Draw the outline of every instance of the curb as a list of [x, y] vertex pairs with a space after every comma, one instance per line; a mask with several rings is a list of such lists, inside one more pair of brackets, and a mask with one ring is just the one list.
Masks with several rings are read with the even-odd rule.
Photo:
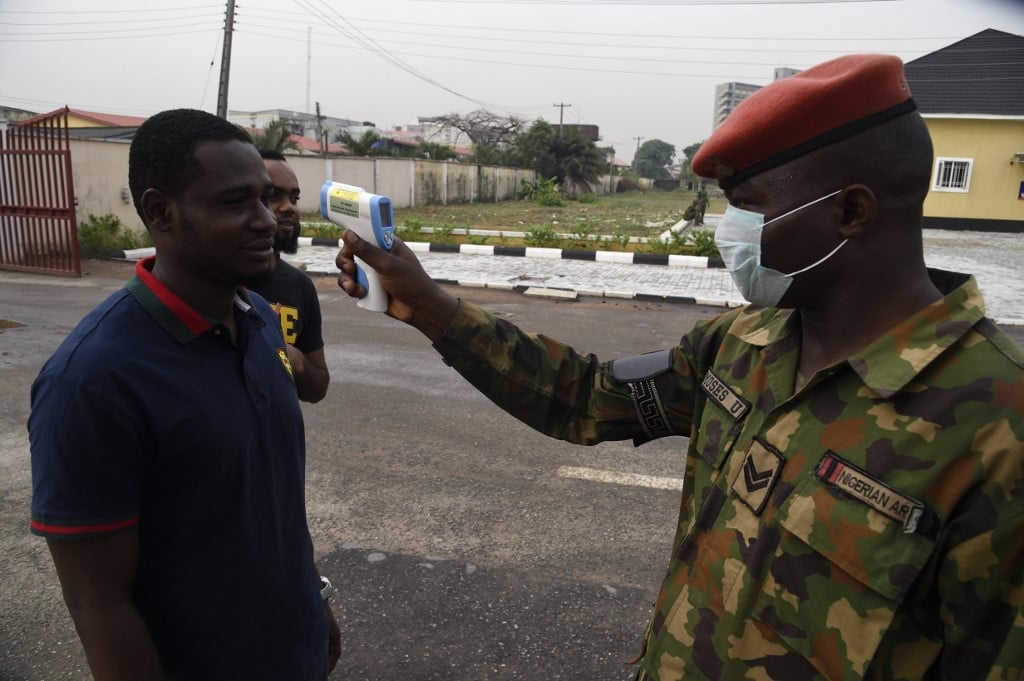
[[[527, 257], [605, 262], [620, 264], [634, 264], [710, 268], [725, 268], [724, 262], [718, 257], [638, 253], [625, 251], [579, 250], [536, 247], [518, 247], [468, 244], [444, 244], [428, 242], [404, 242], [414, 252], [453, 253], [472, 255]], [[341, 248], [343, 244], [342, 240], [316, 237], [299, 237], [299, 246], [312, 246]]]
[[[509, 247], [463, 244], [434, 244], [426, 242], [406, 242], [413, 252], [431, 252], [557, 259], [570, 259], [621, 264], [724, 268], [721, 258], [693, 256], [646, 254], [612, 251], [584, 251], [561, 249], [526, 247]], [[611, 290], [563, 289], [551, 287], [491, 283], [440, 278], [434, 278], [435, 283], [470, 288], [481, 288], [508, 291], [523, 294], [532, 289], [531, 295], [548, 297], [561, 300], [574, 300], [580, 296], [633, 300], [645, 302], [698, 305], [714, 307], [733, 308], [745, 306], [747, 302], [741, 299], [706, 299], [694, 297], [622, 292]], [[155, 253], [155, 248], [149, 247], [109, 253], [110, 259], [139, 259]], [[313, 237], [299, 237], [299, 246], [325, 246], [341, 249], [342, 240]], [[991, 318], [998, 326], [1024, 326], [1024, 318]], [[307, 274], [319, 276], [334, 276], [336, 271], [307, 270]]]

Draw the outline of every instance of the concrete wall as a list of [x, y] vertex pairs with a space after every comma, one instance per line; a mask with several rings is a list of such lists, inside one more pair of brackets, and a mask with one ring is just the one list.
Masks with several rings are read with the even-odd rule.
[[99, 216], [110, 214], [117, 216], [126, 225], [138, 231], [144, 231], [143, 223], [136, 212], [128, 191], [128, 159], [129, 143], [125, 141], [70, 139], [77, 223], [85, 221], [90, 213]]
[[[1020, 200], [1021, 184], [1024, 180], [1024, 165], [1009, 162], [1015, 152], [1024, 152], [1024, 120], [945, 118], [926, 118], [926, 124], [932, 137], [935, 157], [971, 159], [972, 163], [968, 192], [930, 191], [924, 205], [924, 215], [929, 218], [963, 218], [987, 221], [1021, 221], [1024, 227], [1024, 200]], [[935, 164], [933, 160], [932, 174], [934, 183]]]
[[[359, 186], [368, 191], [390, 197], [395, 208], [453, 203], [490, 202], [515, 199], [523, 181], [534, 182], [535, 172], [528, 170], [417, 159], [344, 157], [325, 159], [317, 157], [288, 155], [288, 162], [295, 171], [302, 191], [299, 206], [301, 213], [319, 213], [320, 188], [326, 179]], [[79, 223], [91, 213], [97, 215], [114, 214], [130, 227], [139, 230], [144, 228], [128, 196], [127, 204], [122, 198], [122, 188], [127, 192], [129, 143], [124, 141], [71, 139], [71, 151]], [[592, 190], [604, 194], [614, 190], [614, 183], [606, 177], [593, 184]]]

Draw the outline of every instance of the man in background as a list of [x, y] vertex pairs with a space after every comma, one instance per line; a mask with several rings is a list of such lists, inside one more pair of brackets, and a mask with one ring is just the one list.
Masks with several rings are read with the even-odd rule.
[[262, 148], [260, 154], [274, 187], [268, 204], [278, 224], [274, 240], [274, 267], [266, 278], [254, 283], [250, 288], [266, 299], [278, 315], [292, 366], [299, 398], [309, 402], [318, 402], [326, 395], [330, 377], [324, 353], [321, 312], [316, 288], [308, 275], [291, 265], [281, 257], [281, 253], [294, 254], [297, 250], [300, 227], [298, 205], [300, 190], [296, 175], [281, 152]]

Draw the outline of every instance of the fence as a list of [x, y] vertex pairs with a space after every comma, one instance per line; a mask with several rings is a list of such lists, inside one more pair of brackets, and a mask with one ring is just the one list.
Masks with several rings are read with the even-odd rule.
[[8, 127], [0, 121], [0, 268], [77, 276], [81, 274], [77, 234], [71, 156], [67, 124], [68, 108], [25, 120]]

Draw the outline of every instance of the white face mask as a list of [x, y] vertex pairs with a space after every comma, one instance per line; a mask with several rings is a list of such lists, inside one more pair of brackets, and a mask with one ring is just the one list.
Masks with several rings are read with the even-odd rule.
[[791, 285], [794, 277], [818, 266], [834, 255], [849, 239], [844, 239], [839, 245], [821, 259], [792, 273], [785, 274], [761, 265], [761, 241], [764, 228], [771, 223], [791, 215], [807, 207], [837, 195], [842, 189], [804, 204], [765, 223], [763, 214], [728, 206], [715, 232], [715, 241], [724, 262], [744, 298], [753, 304], [775, 308]]

